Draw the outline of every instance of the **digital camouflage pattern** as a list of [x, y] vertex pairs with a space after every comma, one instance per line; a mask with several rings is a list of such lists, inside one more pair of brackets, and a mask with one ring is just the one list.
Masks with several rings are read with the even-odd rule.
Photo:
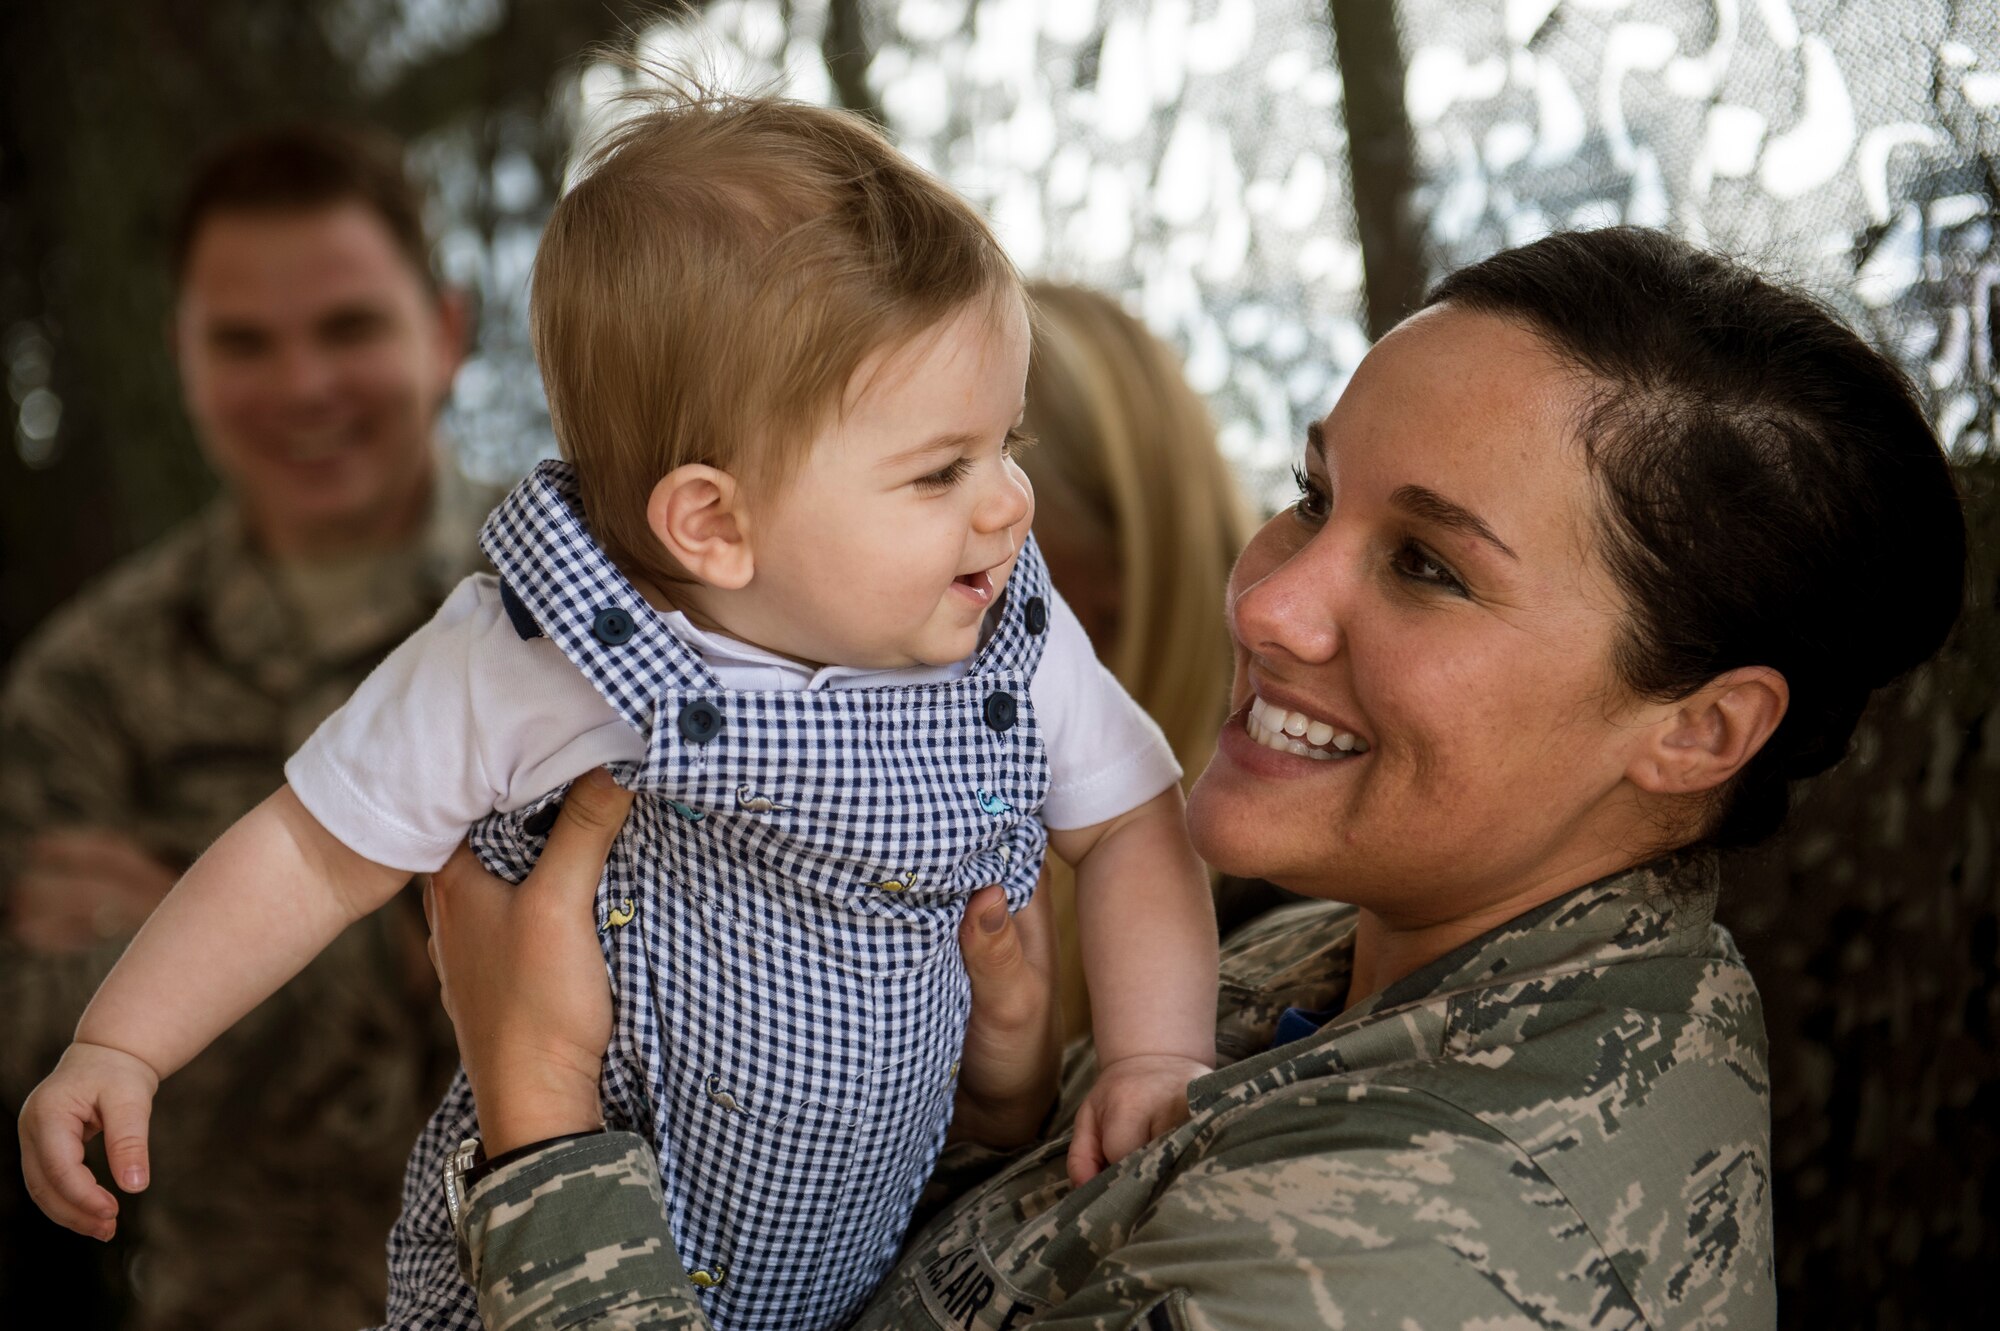
[[[0, 698], [0, 904], [35, 834], [78, 823], [120, 830], [179, 870], [232, 822], [282, 784], [284, 759], [400, 640], [425, 621], [476, 559], [475, 534], [489, 497], [451, 476], [420, 539], [404, 550], [286, 575], [252, 553], [235, 509], [224, 502], [120, 567], [50, 619], [17, 655]], [[153, 1185], [136, 1206], [135, 1324], [147, 1328], [351, 1328], [379, 1318], [386, 1284], [381, 1245], [397, 1212], [403, 1159], [454, 1066], [454, 1046], [424, 954], [421, 910], [406, 897], [347, 931], [301, 975], [163, 1085], [152, 1122]], [[87, 952], [47, 956], [0, 939], [0, 1093], [11, 1115], [67, 1044], [82, 1009], [129, 937], [112, 937]], [[19, 1224], [49, 1225], [25, 1200]]]
[[[1727, 933], [1712, 924], [1714, 864], [1697, 855], [1635, 870], [1566, 895], [1463, 947], [1291, 1045], [1268, 1048], [1283, 1009], [1338, 1006], [1348, 979], [1354, 911], [1325, 901], [1280, 908], [1233, 938], [1224, 951], [1219, 1043], [1226, 1066], [1190, 1087], [1192, 1120], [1076, 1191], [1065, 1180], [1063, 1138], [1034, 1149], [960, 1196], [920, 1233], [857, 1324], [859, 1328], [1429, 1328], [1769, 1328], [1774, 1322], [1766, 1059], [1759, 997]], [[668, 1242], [650, 1159], [636, 1137], [609, 1133], [565, 1144], [496, 1171], [472, 1192], [466, 1234], [489, 1327], [703, 1327], [699, 1310]]]

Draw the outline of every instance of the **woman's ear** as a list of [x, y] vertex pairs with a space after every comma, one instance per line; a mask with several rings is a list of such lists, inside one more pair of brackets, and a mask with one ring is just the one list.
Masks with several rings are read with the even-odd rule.
[[1719, 788], [1741, 771], [1775, 732], [1789, 704], [1789, 687], [1783, 675], [1768, 667], [1755, 666], [1726, 671], [1689, 697], [1663, 707], [1627, 773], [1641, 789], [1666, 795], [1693, 795]]
[[738, 590], [748, 584], [754, 571], [749, 519], [742, 491], [733, 475], [703, 464], [688, 464], [675, 469], [655, 484], [647, 504], [647, 520], [651, 531], [678, 565], [701, 583], [723, 590]]

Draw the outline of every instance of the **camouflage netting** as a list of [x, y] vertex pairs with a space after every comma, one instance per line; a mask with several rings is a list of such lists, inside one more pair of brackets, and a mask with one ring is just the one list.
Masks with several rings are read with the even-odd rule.
[[[1361, 255], [1348, 196], [1341, 85], [1323, 4], [1114, 0], [862, 0], [855, 33], [827, 40], [827, 0], [718, 0], [696, 25], [661, 24], [640, 37], [640, 55], [694, 63], [734, 87], [780, 86], [799, 98], [868, 106], [901, 146], [984, 208], [1023, 271], [1113, 290], [1185, 354], [1190, 381], [1214, 404], [1224, 449], [1250, 491], [1269, 507], [1285, 502], [1303, 425], [1322, 414], [1368, 346], [1361, 316]], [[519, 466], [540, 441], [521, 336], [493, 325], [520, 318], [504, 290], [483, 334], [493, 351], [470, 364], [456, 391], [457, 433], [477, 450], [473, 463], [497, 475]], [[602, 127], [625, 77], [601, 64], [583, 74], [575, 103], [584, 137]], [[866, 77], [842, 91], [828, 71], [826, 49], [866, 51]], [[467, 272], [479, 247], [466, 245]]]

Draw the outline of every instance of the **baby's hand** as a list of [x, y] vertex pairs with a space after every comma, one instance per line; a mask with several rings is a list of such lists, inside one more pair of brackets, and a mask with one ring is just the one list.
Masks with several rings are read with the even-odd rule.
[[1107, 1166], [1188, 1119], [1187, 1086], [1194, 1079], [1213, 1071], [1210, 1065], [1179, 1055], [1150, 1054], [1124, 1057], [1105, 1066], [1078, 1112], [1066, 1165], [1072, 1184], [1080, 1187]]
[[151, 1105], [159, 1084], [157, 1073], [141, 1059], [113, 1048], [78, 1042], [68, 1047], [54, 1071], [30, 1093], [21, 1110], [20, 1129], [22, 1167], [30, 1196], [52, 1220], [79, 1233], [107, 1241], [115, 1231], [119, 1203], [109, 1191], [99, 1185], [84, 1162], [84, 1144], [102, 1130], [113, 1175], [126, 1193], [143, 1190], [148, 1180], [147, 1135]]

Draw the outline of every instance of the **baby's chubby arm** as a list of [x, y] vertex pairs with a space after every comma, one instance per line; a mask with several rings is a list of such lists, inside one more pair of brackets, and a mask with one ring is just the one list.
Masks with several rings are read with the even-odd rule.
[[301, 970], [347, 926], [387, 902], [410, 875], [365, 859], [330, 834], [286, 785], [238, 821], [192, 866], [149, 919], [87, 1007], [69, 1051], [23, 1105], [20, 1127], [23, 1169], [31, 1196], [53, 1220], [81, 1233], [107, 1239], [113, 1231], [119, 1204], [82, 1162], [85, 1142], [102, 1130], [113, 1175], [127, 1193], [147, 1186], [147, 1124], [156, 1085]]
[[1050, 831], [1051, 846], [1076, 869], [1077, 912], [1100, 1074], [1078, 1115], [1068, 1164], [1073, 1182], [1079, 1184], [1185, 1118], [1187, 1082], [1213, 1069], [1218, 953], [1214, 908], [1205, 870], [1187, 840], [1181, 789], [1173, 784], [1154, 798], [1105, 823], [1079, 829]]

